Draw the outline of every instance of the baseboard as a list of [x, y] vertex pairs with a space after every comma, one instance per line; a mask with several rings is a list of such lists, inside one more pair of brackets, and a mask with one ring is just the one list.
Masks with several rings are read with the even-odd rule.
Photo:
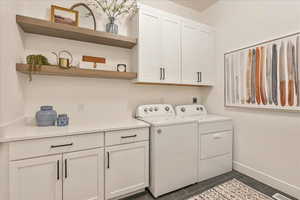
[[300, 199], [300, 187], [295, 186], [288, 183], [263, 172], [243, 164], [236, 161], [234, 161], [233, 167], [235, 170], [254, 178], [260, 181], [277, 189], [288, 194], [297, 198]]
[[138, 194], [143, 193], [145, 192], [145, 188], [141, 189], [140, 189], [136, 191], [130, 193], [120, 196], [117, 197], [112, 199], [113, 200], [118, 200], [123, 199], [127, 197], [133, 196]]

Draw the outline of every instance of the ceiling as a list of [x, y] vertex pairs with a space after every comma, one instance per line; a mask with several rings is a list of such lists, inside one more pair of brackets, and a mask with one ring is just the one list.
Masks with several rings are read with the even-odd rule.
[[174, 1], [176, 3], [184, 6], [187, 7], [194, 9], [198, 11], [202, 11], [209, 7], [213, 4], [219, 0], [171, 0]]

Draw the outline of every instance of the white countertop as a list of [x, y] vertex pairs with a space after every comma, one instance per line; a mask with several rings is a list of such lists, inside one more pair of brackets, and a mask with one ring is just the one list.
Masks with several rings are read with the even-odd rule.
[[32, 123], [33, 124], [27, 123], [23, 121], [4, 127], [0, 128], [0, 143], [10, 142], [23, 140], [34, 139], [46, 138], [53, 137], [74, 135], [79, 134], [85, 134], [98, 132], [111, 131], [124, 130], [129, 129], [149, 127], [147, 123], [137, 120], [133, 118], [126, 118], [128, 119], [108, 120], [100, 120], [97, 122], [94, 120], [82, 120], [75, 122], [74, 120], [68, 127], [55, 127], [57, 126], [49, 127], [38, 127]]

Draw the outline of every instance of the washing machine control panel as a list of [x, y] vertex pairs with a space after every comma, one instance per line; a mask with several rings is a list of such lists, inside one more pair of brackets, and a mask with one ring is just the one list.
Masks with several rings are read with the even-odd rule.
[[142, 105], [138, 107], [136, 113], [136, 117], [140, 118], [147, 117], [164, 117], [175, 116], [175, 111], [172, 105], [168, 104], [152, 104], [148, 105]]

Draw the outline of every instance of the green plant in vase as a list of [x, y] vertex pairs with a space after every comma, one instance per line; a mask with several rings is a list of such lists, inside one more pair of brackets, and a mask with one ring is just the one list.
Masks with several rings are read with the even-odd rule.
[[30, 55], [28, 56], [27, 56], [26, 60], [29, 65], [29, 81], [32, 81], [32, 72], [39, 71], [41, 70], [41, 66], [44, 65], [49, 65], [48, 59], [45, 56], [41, 55]]
[[109, 22], [106, 26], [106, 31], [112, 33], [118, 34], [118, 26], [119, 25], [115, 24], [115, 20], [119, 18], [118, 17], [126, 15], [135, 14], [137, 11], [137, 0], [87, 0], [89, 5], [91, 5], [99, 9], [104, 13], [106, 14], [109, 20]]

